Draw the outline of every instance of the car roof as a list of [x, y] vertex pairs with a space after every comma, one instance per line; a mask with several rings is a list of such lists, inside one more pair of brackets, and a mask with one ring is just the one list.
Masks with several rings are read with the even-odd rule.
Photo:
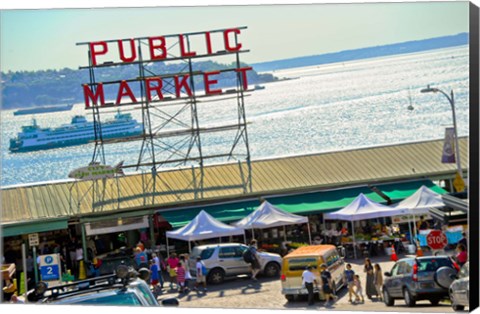
[[336, 247], [333, 245], [311, 245], [307, 246], [303, 246], [298, 248], [284, 257], [285, 258], [295, 257], [299, 256], [303, 256], [320, 255], [330, 250], [335, 249], [336, 251]]

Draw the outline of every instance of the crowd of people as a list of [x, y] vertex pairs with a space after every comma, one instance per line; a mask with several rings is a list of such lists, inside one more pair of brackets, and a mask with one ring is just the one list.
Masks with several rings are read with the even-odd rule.
[[168, 278], [169, 286], [169, 290], [176, 290], [181, 293], [185, 293], [191, 290], [198, 290], [201, 284], [203, 288], [203, 291], [207, 291], [206, 280], [206, 269], [200, 257], [196, 257], [196, 263], [195, 267], [196, 273], [195, 283], [192, 285], [193, 278], [191, 274], [188, 254], [180, 254], [179, 256], [173, 251], [166, 260], [163, 257], [160, 253], [152, 253], [151, 258], [148, 262], [148, 266], [143, 263], [143, 253], [141, 249], [137, 247], [135, 256], [135, 260], [138, 268], [147, 267], [150, 271], [150, 279], [149, 281], [151, 288], [157, 295], [162, 293]]
[[[302, 275], [302, 280], [303, 286], [308, 290], [308, 305], [314, 305], [314, 286], [323, 293], [325, 300], [325, 306], [331, 306], [338, 298], [335, 294], [331, 273], [328, 271], [326, 263], [320, 266], [320, 283], [316, 278], [315, 274], [312, 272], [313, 267], [309, 265]], [[366, 257], [364, 265], [365, 281], [365, 294], [368, 299], [372, 299], [374, 295], [378, 300], [383, 301], [382, 291], [383, 281], [382, 269], [379, 264], [372, 265], [371, 259], [367, 258]], [[351, 264], [346, 264], [343, 276], [344, 276], [344, 280], [347, 284], [349, 302], [353, 304], [365, 302], [362, 281], [360, 277], [352, 268]]]

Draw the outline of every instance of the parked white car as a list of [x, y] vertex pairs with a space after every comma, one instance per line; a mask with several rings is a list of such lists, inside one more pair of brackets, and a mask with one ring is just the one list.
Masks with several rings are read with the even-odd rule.
[[456, 311], [460, 311], [464, 310], [466, 306], [469, 307], [469, 262], [462, 266], [461, 270], [452, 283], [449, 289], [449, 294], [452, 304], [452, 308]]
[[[225, 277], [232, 277], [240, 275], [250, 275], [251, 271], [250, 264], [246, 263], [243, 258], [243, 252], [248, 249], [248, 246], [238, 243], [226, 243], [222, 244], [215, 244], [198, 246], [194, 247], [190, 256], [189, 265], [192, 276], [196, 276], [196, 260], [199, 255], [208, 271], [207, 276], [208, 283], [218, 284], [224, 281]], [[262, 274], [268, 277], [274, 277], [279, 275], [282, 263], [282, 257], [278, 254], [263, 252], [258, 252], [259, 259]]]

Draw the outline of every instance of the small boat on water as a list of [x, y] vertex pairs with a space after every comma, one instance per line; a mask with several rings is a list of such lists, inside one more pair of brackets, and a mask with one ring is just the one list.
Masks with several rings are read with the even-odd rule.
[[[10, 139], [10, 144], [9, 149], [11, 153], [51, 149], [56, 148], [85, 144], [94, 140], [95, 136], [94, 131], [94, 123], [87, 121], [84, 116], [77, 115], [72, 118], [71, 123], [63, 125], [57, 128], [40, 128], [34, 118], [32, 125], [22, 126], [22, 132], [18, 133], [17, 137]], [[143, 124], [138, 122], [132, 118], [130, 113], [122, 113], [118, 111], [114, 118], [106, 121], [101, 124], [102, 134], [103, 139], [121, 138], [122, 137], [138, 135], [143, 133]]]
[[14, 114], [14, 116], [30, 114], [46, 113], [64, 111], [68, 111], [72, 109], [73, 105], [74, 104], [71, 104], [67, 105], [63, 105], [51, 106], [39, 107], [23, 109], [16, 110], [13, 114]]

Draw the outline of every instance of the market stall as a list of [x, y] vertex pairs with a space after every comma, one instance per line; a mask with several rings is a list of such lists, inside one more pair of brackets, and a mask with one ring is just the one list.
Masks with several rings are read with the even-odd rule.
[[263, 201], [261, 205], [252, 213], [236, 223], [234, 225], [240, 228], [247, 229], [257, 229], [272, 228], [282, 226], [285, 228], [283, 233], [286, 241], [286, 237], [285, 226], [288, 225], [307, 224], [309, 240], [310, 245], [311, 243], [311, 234], [310, 230], [308, 217], [301, 216], [289, 213], [274, 206], [267, 201]]
[[169, 255], [168, 244], [168, 240], [169, 238], [188, 241], [189, 248], [189, 252], [191, 252], [191, 241], [204, 240], [204, 239], [219, 238], [226, 236], [241, 235], [245, 233], [243, 229], [225, 224], [217, 220], [207, 213], [206, 211], [202, 210], [190, 223], [179, 229], [166, 232], [167, 250], [167, 255]]
[[357, 242], [355, 235], [354, 221], [365, 220], [384, 217], [389, 217], [404, 214], [408, 211], [406, 209], [389, 207], [370, 200], [362, 192], [347, 206], [335, 212], [325, 214], [324, 218], [327, 220], [341, 220], [350, 221], [352, 225], [352, 239], [354, 247], [354, 257], [357, 258], [356, 248]]
[[416, 192], [409, 197], [391, 207], [398, 209], [406, 209], [412, 217], [413, 227], [415, 238], [419, 239], [417, 235], [417, 230], [415, 222], [416, 220], [416, 216], [425, 215], [429, 214], [429, 210], [432, 208], [441, 207], [445, 206], [441, 195], [431, 190], [424, 185], [422, 185]]

